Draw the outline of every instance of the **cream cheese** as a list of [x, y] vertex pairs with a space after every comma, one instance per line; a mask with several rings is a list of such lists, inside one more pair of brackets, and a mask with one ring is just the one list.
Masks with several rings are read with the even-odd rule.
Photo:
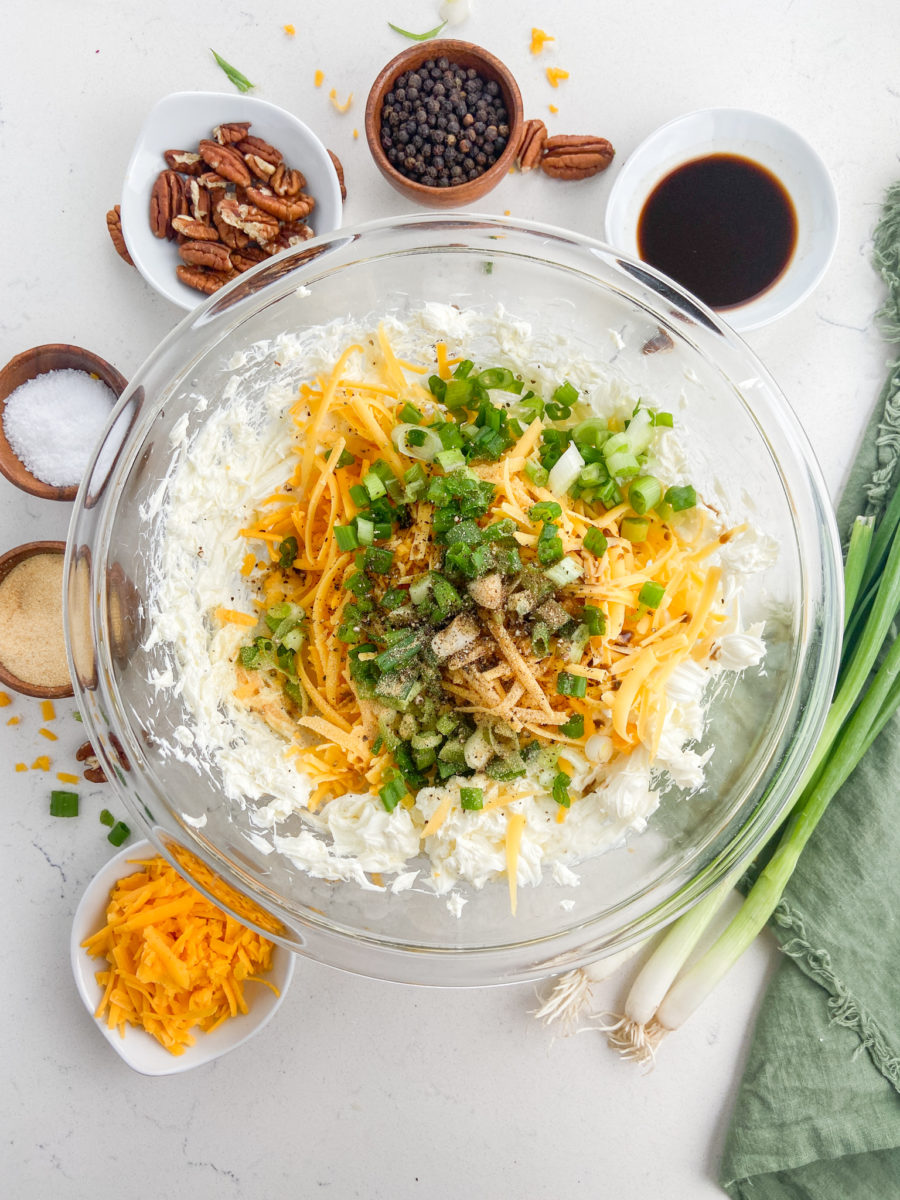
[[[358, 377], [371, 371], [369, 330], [343, 321], [317, 330], [256, 345], [236, 356], [222, 402], [209, 408], [205, 422], [190, 439], [183, 421], [172, 430], [173, 468], [148, 505], [148, 516], [160, 512], [165, 523], [156, 563], [148, 646], [161, 647], [167, 663], [150, 677], [158, 691], [178, 694], [192, 717], [167, 745], [166, 752], [221, 780], [228, 802], [250, 808], [259, 839], [315, 878], [351, 882], [367, 890], [385, 890], [368, 878], [372, 873], [393, 877], [386, 887], [395, 895], [415, 886], [444, 896], [450, 911], [458, 916], [466, 899], [452, 889], [463, 884], [479, 889], [506, 873], [507, 812], [525, 816], [517, 869], [518, 886], [537, 886], [547, 871], [559, 886], [578, 886], [572, 865], [622, 843], [626, 836], [644, 829], [668, 783], [692, 792], [701, 787], [710, 750], [696, 751], [706, 726], [705, 697], [714, 678], [759, 664], [765, 652], [761, 626], [742, 629], [739, 606], [742, 577], [769, 564], [778, 547], [749, 533], [723, 547], [719, 557], [727, 578], [729, 617], [708, 663], [684, 662], [667, 683], [668, 710], [653, 771], [645, 747], [607, 763], [566, 749], [573, 771], [572, 788], [583, 793], [560, 824], [554, 800], [524, 779], [501, 785], [483, 775], [465, 781], [484, 790], [484, 811], [463, 811], [456, 803], [437, 832], [422, 840], [422, 828], [449, 793], [458, 800], [458, 783], [422, 789], [412, 810], [399, 806], [388, 814], [377, 795], [351, 794], [332, 800], [318, 813], [308, 812], [309, 783], [293, 766], [286, 741], [234, 699], [234, 661], [246, 631], [231, 624], [219, 629], [211, 615], [220, 605], [252, 612], [252, 590], [240, 569], [247, 547], [239, 533], [261, 498], [279, 490], [295, 464], [286, 427], [287, 413], [296, 396], [291, 373], [303, 379], [330, 368], [346, 345], [358, 339], [364, 348], [353, 368]], [[546, 395], [564, 376], [583, 392], [601, 415], [630, 414], [635, 402], [626, 382], [584, 358], [573, 362], [565, 338], [545, 336], [500, 309], [490, 318], [432, 302], [406, 321], [386, 318], [383, 323], [399, 359], [428, 361], [437, 337], [465, 346], [468, 355], [481, 362], [501, 361]], [[277, 360], [281, 378], [259, 399], [242, 386], [242, 370]], [[688, 469], [684, 449], [667, 430], [661, 455], [677, 478]], [[280, 826], [299, 813], [304, 823], [300, 833], [283, 834]]]

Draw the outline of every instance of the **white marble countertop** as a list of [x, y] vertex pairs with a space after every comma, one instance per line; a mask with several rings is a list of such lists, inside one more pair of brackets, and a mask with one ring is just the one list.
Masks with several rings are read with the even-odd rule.
[[[45, 742], [38, 703], [17, 696], [0, 717], [3, 822], [0, 830], [0, 910], [8, 915], [2, 958], [0, 1177], [11, 1197], [111, 1197], [126, 1189], [137, 1196], [406, 1198], [610, 1196], [639, 1200], [706, 1200], [722, 1195], [714, 1178], [756, 1007], [777, 957], [772, 942], [762, 938], [687, 1027], [666, 1045], [650, 1075], [617, 1060], [596, 1033], [558, 1040], [531, 1018], [531, 988], [431, 992], [370, 981], [301, 961], [283, 1009], [260, 1036], [212, 1066], [164, 1080], [134, 1075], [107, 1047], [77, 999], [67, 960], [70, 919], [86, 881], [111, 852], [88, 791], [79, 820], [54, 820], [47, 812], [52, 773], [71, 764], [81, 731], [69, 702], [57, 704], [56, 743]], [[513, 6], [476, 1], [459, 34], [498, 53], [518, 76], [527, 115], [545, 116], [553, 131], [607, 135], [619, 152], [607, 174], [577, 186], [513, 174], [476, 207], [482, 211], [537, 218], [602, 237], [604, 204], [617, 169], [646, 133], [678, 113], [713, 105], [755, 108], [793, 124], [824, 157], [839, 191], [843, 230], [833, 266], [815, 294], [781, 322], [747, 336], [805, 424], [832, 492], [836, 495], [884, 373], [887, 351], [872, 325], [882, 292], [869, 263], [869, 239], [885, 187], [900, 175], [900, 81], [895, 70], [900, 18], [896, 0], [789, 0], [739, 7], [716, 0], [635, 0], [615, 6], [528, 0]], [[196, 0], [195, 4], [37, 0], [9, 15], [0, 55], [0, 122], [4, 299], [0, 316], [0, 361], [41, 342], [72, 342], [98, 351], [128, 376], [182, 315], [115, 257], [103, 216], [116, 201], [132, 143], [146, 111], [168, 91], [229, 87], [208, 54], [211, 45], [258, 83], [256, 94], [297, 112], [343, 158], [347, 181], [346, 224], [410, 210], [374, 170], [360, 131], [367, 88], [382, 64], [407, 44], [387, 28], [386, 19], [418, 31], [436, 24], [437, 0], [244, 6]], [[24, 540], [65, 536], [70, 506], [31, 500], [0, 478], [0, 552]], [[533, 23], [557, 36], [553, 51], [534, 59], [527, 48]], [[553, 92], [542, 72], [551, 62], [570, 70], [570, 79]], [[13, 769], [43, 752], [55, 760], [51, 774]], [[331, 86], [354, 103], [342, 116], [327, 101]], [[316, 67], [327, 75], [321, 91], [312, 86]], [[604, 989], [611, 1002], [623, 986], [615, 981]]]

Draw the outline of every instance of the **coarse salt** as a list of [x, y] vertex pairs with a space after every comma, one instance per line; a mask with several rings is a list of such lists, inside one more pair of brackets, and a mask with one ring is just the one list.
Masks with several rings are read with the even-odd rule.
[[3, 415], [3, 429], [8, 442], [16, 455], [34, 476], [50, 486], [63, 487], [78, 485], [116, 399], [114, 393], [103, 381], [77, 369], [58, 369], [43, 373], [17, 387], [6, 400]]

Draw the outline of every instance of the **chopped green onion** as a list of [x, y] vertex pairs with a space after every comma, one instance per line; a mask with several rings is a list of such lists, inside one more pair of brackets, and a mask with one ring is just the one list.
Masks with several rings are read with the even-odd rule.
[[99, 816], [100, 822], [106, 826], [111, 827], [115, 824], [115, 819], [112, 814], [105, 808], [100, 811]]
[[582, 622], [587, 626], [591, 637], [598, 636], [602, 636], [606, 631], [606, 624], [605, 615], [598, 607], [590, 605], [585, 605], [581, 618]]
[[655, 507], [662, 498], [663, 493], [661, 484], [656, 477], [650, 475], [638, 476], [632, 481], [629, 491], [629, 502], [635, 513], [642, 515]]
[[381, 478], [374, 470], [370, 470], [362, 479], [362, 484], [370, 501], [386, 496], [387, 490], [384, 482]]
[[652, 424], [656, 427], [665, 427], [672, 428], [674, 425], [673, 415], [668, 412], [657, 412], [653, 415]]
[[408, 598], [408, 594], [402, 590], [397, 588], [389, 588], [383, 595], [380, 602], [382, 608], [391, 611], [400, 607], [405, 604]]
[[386, 574], [390, 572], [393, 559], [393, 552], [383, 548], [368, 547], [365, 552], [363, 560], [363, 569], [378, 574]]
[[504, 368], [488, 368], [478, 373], [477, 380], [486, 389], [508, 390], [514, 379], [512, 372]]
[[421, 411], [409, 402], [405, 402], [400, 410], [399, 415], [402, 422], [417, 424], [421, 424], [425, 418]]
[[471, 787], [460, 787], [460, 801], [462, 809], [472, 811], [481, 810], [483, 807], [483, 789]]
[[680, 487], [676, 486], [668, 488], [665, 494], [665, 502], [671, 505], [674, 511], [682, 511], [695, 507], [697, 503], [696, 490], [690, 485]]
[[451, 410], [457, 409], [466, 405], [472, 394], [472, 381], [465, 378], [453, 378], [445, 382], [443, 402], [446, 407]]
[[560, 561], [564, 554], [563, 542], [559, 536], [554, 536], [549, 539], [538, 542], [537, 555], [539, 563], [544, 566], [549, 566]]
[[549, 654], [550, 644], [550, 631], [549, 627], [545, 621], [540, 620], [535, 623], [533, 628], [531, 637], [532, 651], [537, 659], [541, 659], [545, 657]]
[[298, 542], [295, 536], [289, 536], [282, 541], [278, 546], [279, 560], [279, 567], [284, 570], [289, 569], [292, 565], [298, 554]]
[[444, 450], [436, 455], [437, 461], [442, 468], [449, 473], [459, 467], [463, 467], [467, 464], [465, 457], [459, 449], [455, 449]]
[[79, 798], [78, 793], [53, 789], [50, 796], [50, 815], [56, 817], [77, 817], [79, 812]]
[[243, 74], [210, 48], [216, 62], [226, 75], [230, 82], [234, 84], [240, 92], [245, 93], [253, 88], [255, 85], [248, 80]]
[[599, 417], [591, 417], [577, 424], [572, 430], [573, 440], [580, 446], [598, 447], [608, 440], [610, 434], [606, 420]]
[[[356, 519], [356, 528], [357, 546], [369, 546], [373, 543], [375, 536], [375, 525], [373, 521], [359, 514]], [[352, 546], [340, 547], [340, 541], [338, 546], [343, 549], [352, 549], [357, 548]], [[337, 536], [339, 527], [335, 527], [335, 535]], [[390, 536], [390, 526], [388, 526], [389, 531], [387, 536]]]
[[368, 491], [360, 484], [355, 484], [350, 486], [349, 491], [350, 496], [357, 508], [364, 509], [368, 507], [370, 503], [370, 497]]
[[568, 791], [568, 786], [571, 782], [571, 777], [566, 772], [560, 771], [556, 775], [553, 781], [552, 790], [552, 795], [555, 802], [559, 805], [566, 808], [570, 807], [570, 797]]
[[[395, 426], [391, 432], [391, 442], [402, 455], [430, 463], [442, 449], [443, 444], [439, 435], [431, 427], [424, 427], [417, 423], [406, 423]], [[364, 478], [363, 482], [368, 487]]]
[[646, 517], [624, 517], [620, 526], [620, 535], [626, 540], [634, 543], [644, 541], [648, 535], [650, 522]]
[[122, 845], [131, 835], [131, 830], [124, 822], [118, 821], [111, 829], [106, 839], [113, 845], [117, 847]]
[[586, 697], [587, 683], [586, 677], [565, 672], [558, 672], [556, 694], [578, 698]]
[[583, 573], [583, 569], [575, 559], [566, 556], [545, 571], [546, 577], [558, 587], [563, 587], [575, 582]]
[[355, 456], [344, 448], [341, 453], [336, 464], [336, 470], [354, 464], [356, 460]]
[[358, 596], [366, 596], [370, 595], [373, 589], [373, 583], [362, 571], [358, 571], [347, 580], [343, 586], [347, 590]]
[[[352, 525], [342, 526], [334, 526], [335, 540], [340, 551], [345, 552], [351, 551], [357, 549], [360, 545], [360, 540], [357, 531]], [[366, 523], [371, 527], [371, 522]]]
[[665, 587], [657, 582], [649, 581], [644, 584], [640, 590], [638, 598], [640, 604], [650, 609], [656, 609], [662, 601], [665, 591]]
[[396, 807], [399, 802], [407, 793], [407, 788], [401, 777], [396, 777], [379, 789], [379, 795], [382, 801], [384, 807], [388, 812], [392, 812]]
[[556, 501], [542, 501], [535, 504], [529, 508], [528, 513], [529, 519], [535, 522], [539, 520], [546, 521], [554, 520], [562, 515], [562, 508]]
[[524, 469], [526, 476], [532, 484], [538, 487], [544, 487], [547, 485], [549, 474], [548, 470], [533, 460], [529, 460], [525, 465]]
[[566, 379], [561, 385], [556, 388], [553, 394], [553, 400], [560, 404], [570, 406], [574, 404], [578, 399], [579, 394], [576, 388]]
[[568, 721], [559, 727], [559, 732], [565, 736], [576, 739], [580, 739], [584, 734], [584, 715], [577, 713], [572, 715]]
[[595, 527], [591, 527], [586, 532], [583, 539], [583, 548], [596, 557], [601, 557], [606, 551], [608, 547], [608, 543], [607, 539], [601, 531]]

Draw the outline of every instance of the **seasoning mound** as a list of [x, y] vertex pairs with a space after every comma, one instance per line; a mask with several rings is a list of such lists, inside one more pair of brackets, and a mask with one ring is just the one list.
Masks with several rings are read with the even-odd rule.
[[6, 400], [3, 415], [4, 432], [12, 449], [32, 475], [50, 486], [61, 487], [75, 486], [79, 483], [115, 402], [115, 395], [102, 380], [77, 369], [60, 369], [46, 372], [20, 385]]
[[63, 556], [61, 552], [46, 552], [33, 555], [16, 564], [0, 582], [0, 661], [12, 675], [30, 685], [42, 685], [53, 688], [66, 686], [70, 681], [66, 657], [62, 612]]
[[254, 979], [278, 992], [271, 983], [257, 977], [271, 968], [273, 944], [253, 930], [247, 929], [203, 897], [160, 856], [139, 863], [142, 869], [117, 881], [111, 893], [104, 927], [81, 943], [91, 956], [105, 956], [109, 966], [95, 975], [104, 993], [95, 1015], [124, 1036], [126, 1024], [141, 1027], [173, 1055], [180, 1055], [195, 1042], [192, 1029], [210, 1032], [229, 1018], [248, 1011], [243, 984]]

